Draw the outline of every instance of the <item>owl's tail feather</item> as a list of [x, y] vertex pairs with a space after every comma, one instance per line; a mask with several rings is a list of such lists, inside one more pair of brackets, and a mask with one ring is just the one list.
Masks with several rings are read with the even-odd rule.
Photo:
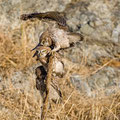
[[74, 44], [75, 43], [83, 40], [83, 35], [78, 33], [68, 33], [68, 36], [70, 44]]

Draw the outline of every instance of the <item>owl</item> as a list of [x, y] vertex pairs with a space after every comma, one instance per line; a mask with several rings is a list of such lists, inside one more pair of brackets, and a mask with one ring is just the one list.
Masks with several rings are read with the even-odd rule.
[[62, 60], [60, 55], [58, 53], [54, 53], [53, 66], [53, 72], [52, 72], [54, 76], [59, 76], [59, 77], [63, 76], [65, 71], [64, 70], [64, 64]]
[[[40, 66], [36, 68], [35, 73], [37, 77], [36, 80], [36, 87], [40, 92], [41, 97], [42, 101], [43, 103], [44, 101], [47, 93], [45, 92], [47, 92], [46, 87], [46, 79], [47, 73], [43, 66]], [[61, 101], [62, 96], [61, 91], [59, 87], [59, 85], [56, 78], [54, 80], [53, 78], [50, 84], [50, 94], [49, 99], [55, 102], [57, 102]]]
[[68, 32], [62, 29], [57, 28], [53, 26], [54, 27], [49, 28], [44, 32], [42, 33], [39, 39], [39, 43], [38, 44], [33, 50], [37, 48], [37, 47], [42, 45], [43, 46], [51, 47], [53, 52], [55, 52], [61, 49], [62, 48], [67, 48], [71, 46], [71, 44], [73, 44], [83, 39], [83, 36], [81, 34], [77, 33]]
[[37, 60], [39, 60], [45, 68], [46, 67], [47, 67], [49, 56], [50, 51], [51, 53], [51, 48], [43, 46], [38, 46], [40, 47], [37, 47], [35, 52], [33, 56], [33, 57], [37, 56]]
[[52, 37], [51, 39], [49, 31], [46, 30], [46, 31], [42, 33], [39, 39], [39, 41], [38, 45], [34, 48], [33, 47], [32, 51], [36, 49], [36, 48], [40, 46], [51, 47], [53, 45], [52, 41]]
[[48, 11], [50, 12], [41, 13], [37, 13], [25, 14], [21, 15], [20, 19], [22, 20], [26, 20], [36, 18], [40, 20], [47, 20], [47, 22], [50, 21], [54, 21], [61, 27], [66, 27], [67, 26], [66, 21], [66, 20], [65, 16], [63, 12], [53, 11]]
[[[33, 57], [37, 56], [37, 60], [39, 60], [46, 70], [47, 71], [48, 64], [49, 60], [49, 55], [50, 57], [49, 53], [51, 53], [51, 49], [48, 47], [42, 46], [40, 46], [36, 48], [36, 51], [34, 55], [33, 56]], [[64, 65], [60, 58], [61, 58], [58, 53], [55, 53], [53, 60], [53, 72], [56, 77], [56, 75], [60, 76], [64, 74]]]
[[70, 45], [76, 42], [77, 42], [83, 38], [81, 34], [69, 32], [69, 28], [66, 22], [66, 17], [65, 19], [64, 13], [55, 11], [49, 11], [51, 12], [39, 13], [25, 14], [21, 15], [21, 19], [24, 20], [26, 20], [34, 18], [38, 18], [40, 20], [47, 20], [45, 19], [49, 20], [46, 22], [53, 21], [54, 21], [53, 24], [50, 24], [47, 30], [44, 31], [40, 37], [39, 42], [39, 43], [33, 50], [37, 48], [37, 47], [41, 45], [43, 46], [52, 47], [53, 49], [52, 51], [54, 52], [60, 50], [62, 48], [66, 48], [70, 47]]
[[43, 102], [46, 96], [46, 91], [47, 93], [46, 89], [46, 85], [45, 81], [47, 74], [47, 73], [44, 68], [43, 66], [40, 66], [35, 69], [35, 73], [37, 77], [36, 78], [36, 87], [40, 92], [40, 94], [43, 99]]

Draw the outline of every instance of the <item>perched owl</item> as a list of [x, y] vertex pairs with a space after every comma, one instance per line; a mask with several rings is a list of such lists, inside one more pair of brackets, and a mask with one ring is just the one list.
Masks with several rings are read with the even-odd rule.
[[62, 29], [57, 28], [53, 26], [54, 27], [49, 28], [44, 32], [42, 33], [39, 39], [39, 43], [38, 44], [33, 50], [37, 48], [37, 47], [42, 45], [43, 46], [51, 47], [52, 45], [53, 50], [51, 51], [55, 51], [53, 52], [60, 50], [62, 48], [66, 48], [70, 47], [70, 45], [75, 43], [83, 39], [82, 35], [78, 33], [74, 33], [68, 32]]
[[33, 56], [33, 57], [37, 56], [37, 60], [39, 60], [45, 68], [46, 67], [47, 67], [49, 55], [50, 51], [51, 53], [51, 48], [43, 46], [38, 46], [40, 47], [37, 47], [35, 52]]
[[51, 47], [53, 45], [52, 38], [51, 39], [50, 34], [48, 30], [46, 30], [46, 31], [42, 33], [39, 39], [39, 43], [38, 44], [35, 48], [31, 49], [34, 50], [38, 47], [40, 46]]
[[83, 38], [81, 34], [69, 32], [68, 29], [68, 25], [66, 24], [66, 20], [64, 14], [59, 12], [53, 11], [49, 11], [51, 12], [39, 13], [25, 14], [21, 15], [21, 19], [24, 20], [32, 19], [33, 18], [37, 18], [41, 20], [46, 19], [50, 21], [54, 21], [54, 24], [50, 25], [47, 30], [43, 32], [41, 36], [40, 35], [39, 43], [33, 50], [37, 48], [37, 47], [41, 45], [44, 46], [51, 47], [52, 45], [53, 49], [52, 51], [57, 51], [62, 48], [66, 48], [70, 47], [70, 44], [72, 44], [76, 42], [77, 42]]
[[[36, 80], [36, 87], [40, 92], [41, 97], [42, 97], [43, 102], [44, 102], [46, 95], [47, 90], [46, 89], [46, 79], [47, 73], [43, 66], [40, 66], [36, 68], [35, 72], [37, 77]], [[55, 102], [60, 101], [61, 101], [61, 97], [62, 97], [61, 91], [59, 87], [59, 85], [57, 81], [57, 79], [53, 79], [51, 82], [50, 87], [50, 94], [49, 99]]]
[[45, 81], [46, 79], [47, 73], [44, 68], [43, 66], [40, 66], [35, 69], [35, 73], [37, 77], [36, 78], [36, 87], [40, 92], [41, 96], [43, 99], [44, 100], [46, 96], [46, 91], [47, 93], [46, 89], [46, 85]]
[[[39, 60], [42, 64], [46, 70], [47, 70], [49, 59], [49, 54], [51, 51], [52, 50], [48, 47], [42, 46], [40, 46], [36, 48], [36, 51], [34, 55], [33, 56], [33, 57], [37, 56], [37, 60]], [[60, 75], [60, 76], [64, 74], [64, 65], [60, 58], [61, 57], [57, 54], [59, 53], [55, 53], [53, 60], [53, 73], [56, 75]]]

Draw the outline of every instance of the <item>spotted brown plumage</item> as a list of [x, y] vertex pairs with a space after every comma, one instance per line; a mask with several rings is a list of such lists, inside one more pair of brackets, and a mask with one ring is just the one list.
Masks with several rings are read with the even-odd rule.
[[51, 50], [55, 52], [56, 51], [60, 50], [62, 48], [66, 48], [70, 47], [70, 45], [75, 43], [81, 40], [83, 39], [81, 38], [83, 38], [81, 34], [77, 33], [68, 32], [62, 29], [57, 28], [53, 26], [54, 27], [49, 27], [46, 31], [41, 34], [38, 45], [34, 48], [31, 50], [34, 50], [38, 47], [42, 45], [43, 46], [51, 47], [51, 45], [53, 49]]
[[50, 36], [50, 32], [46, 30], [46, 31], [42, 33], [39, 39], [39, 41], [38, 45], [34, 48], [31, 50], [35, 50], [37, 47], [41, 46], [45, 46], [48, 47], [52, 46], [53, 42], [52, 43], [52, 38]]
[[[47, 93], [46, 88], [46, 81], [47, 73], [43, 66], [40, 66], [36, 68], [35, 71], [36, 77], [37, 75], [36, 82], [36, 87], [40, 92], [41, 98], [42, 96], [43, 102], [44, 102], [46, 95], [46, 91]], [[60, 100], [61, 102], [61, 98], [62, 96], [61, 91], [59, 87], [59, 85], [57, 81], [57, 79], [52, 79], [50, 85], [50, 95], [49, 97], [52, 101], [56, 102]]]
[[[66, 20], [64, 14], [61, 12], [53, 11], [49, 11], [51, 12], [39, 13], [25, 14], [21, 15], [21, 19], [24, 20], [35, 18], [38, 18], [39, 20], [46, 19], [50, 20], [55, 21], [52, 25], [49, 26], [47, 30], [44, 31], [41, 35], [39, 39], [39, 41], [38, 45], [34, 48], [32, 49], [34, 50], [38, 47], [42, 45], [43, 46], [51, 47], [52, 45], [53, 50], [51, 51], [55, 51], [53, 52], [60, 50], [62, 48], [66, 48], [70, 47], [71, 43], [73, 44], [73, 43], [77, 42], [82, 39], [82, 35], [77, 33], [73, 33], [69, 32], [68, 27], [66, 23]], [[56, 27], [56, 23], [58, 24]]]
[[33, 56], [33, 57], [37, 56], [37, 60], [39, 60], [45, 68], [47, 67], [49, 56], [50, 51], [51, 53], [51, 49], [48, 47], [42, 46], [38, 46], [40, 47], [37, 47], [35, 52]]
[[55, 11], [49, 11], [51, 12], [40, 13], [36, 13], [26, 14], [22, 14], [20, 18], [23, 20], [28, 20], [29, 19], [36, 18], [40, 20], [45, 19], [56, 21], [59, 25], [63, 26], [67, 26], [66, 21], [66, 17], [65, 19], [64, 13]]
[[[47, 70], [49, 59], [51, 53], [51, 49], [48, 47], [42, 46], [38, 46], [40, 47], [37, 47], [35, 52], [33, 56], [34, 58], [36, 55], [37, 59], [38, 60], [39, 60], [46, 70]], [[64, 71], [64, 65], [61, 59], [59, 58], [61, 58], [59, 54], [57, 53], [53, 53], [55, 54], [53, 60], [53, 64], [54, 62], [53, 67], [53, 72], [54, 74], [59, 76], [63, 75]]]

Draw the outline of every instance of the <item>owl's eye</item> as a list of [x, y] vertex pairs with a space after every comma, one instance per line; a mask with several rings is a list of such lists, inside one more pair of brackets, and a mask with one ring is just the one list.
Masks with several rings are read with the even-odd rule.
[[48, 37], [47, 37], [43, 39], [42, 38], [41, 45], [44, 46], [50, 46], [49, 43], [50, 42]]
[[45, 53], [47, 51], [43, 49], [43, 50], [40, 51], [43, 53]]
[[45, 51], [44, 49], [40, 51], [40, 55], [41, 57], [45, 57], [46, 55], [46, 49]]
[[40, 44], [44, 46], [46, 43], [47, 42], [46, 39], [44, 39], [40, 42], [42, 43]]

